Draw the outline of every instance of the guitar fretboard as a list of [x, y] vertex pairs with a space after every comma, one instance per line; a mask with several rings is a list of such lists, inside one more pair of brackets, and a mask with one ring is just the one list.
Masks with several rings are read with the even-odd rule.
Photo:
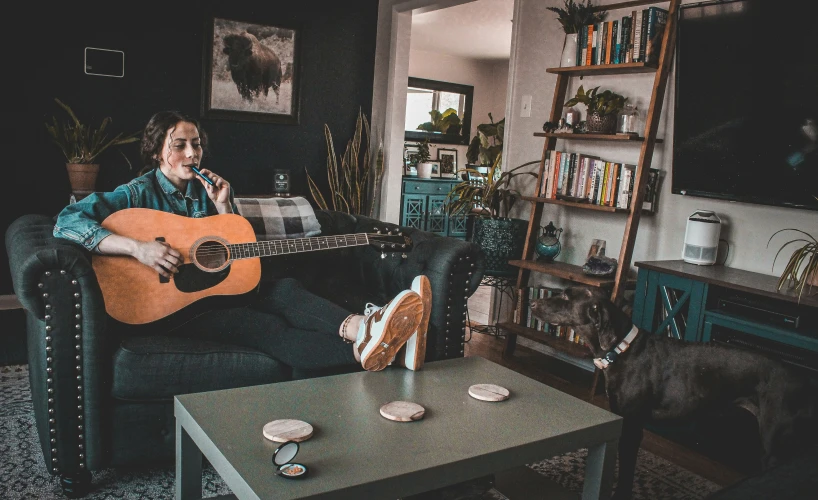
[[331, 236], [262, 241], [248, 243], [230, 244], [226, 245], [230, 253], [230, 259], [234, 260], [313, 251], [335, 249], [347, 247], [360, 246], [369, 244], [369, 239], [367, 233], [357, 233]]

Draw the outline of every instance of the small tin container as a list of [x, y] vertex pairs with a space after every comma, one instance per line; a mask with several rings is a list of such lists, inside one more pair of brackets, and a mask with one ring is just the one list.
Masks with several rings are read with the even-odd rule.
[[273, 464], [277, 466], [276, 475], [291, 479], [296, 479], [301, 478], [307, 475], [308, 469], [305, 465], [298, 463], [292, 463], [291, 460], [297, 455], [299, 448], [298, 442], [292, 441], [288, 441], [277, 448], [274, 453], [272, 459]]

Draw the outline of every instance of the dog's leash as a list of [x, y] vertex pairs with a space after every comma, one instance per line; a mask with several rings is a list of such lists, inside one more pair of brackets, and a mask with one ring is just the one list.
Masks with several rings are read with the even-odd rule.
[[607, 352], [603, 358], [594, 358], [593, 362], [598, 369], [603, 370], [607, 368], [610, 364], [614, 362], [619, 354], [627, 350], [638, 334], [638, 327], [635, 324], [624, 339], [613, 349]]

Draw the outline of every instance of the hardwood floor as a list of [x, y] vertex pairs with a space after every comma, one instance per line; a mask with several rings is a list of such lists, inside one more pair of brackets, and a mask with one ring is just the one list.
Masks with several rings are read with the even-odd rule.
[[[592, 374], [568, 365], [531, 349], [518, 345], [512, 358], [503, 358], [504, 339], [479, 333], [466, 334], [465, 356], [480, 356], [581, 399], [588, 400]], [[646, 431], [642, 444], [642, 448], [724, 487], [742, 479], [745, 475], [731, 467], [687, 448], [652, 432]], [[608, 410], [607, 399], [602, 388], [604, 384], [600, 380], [599, 388], [591, 403]]]

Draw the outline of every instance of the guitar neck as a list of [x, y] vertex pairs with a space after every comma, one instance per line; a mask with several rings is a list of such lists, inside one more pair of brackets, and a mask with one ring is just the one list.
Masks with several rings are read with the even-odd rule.
[[365, 233], [331, 236], [261, 241], [249, 243], [230, 244], [226, 245], [230, 253], [230, 260], [235, 260], [314, 251], [337, 249], [349, 247], [369, 245], [369, 236]]

